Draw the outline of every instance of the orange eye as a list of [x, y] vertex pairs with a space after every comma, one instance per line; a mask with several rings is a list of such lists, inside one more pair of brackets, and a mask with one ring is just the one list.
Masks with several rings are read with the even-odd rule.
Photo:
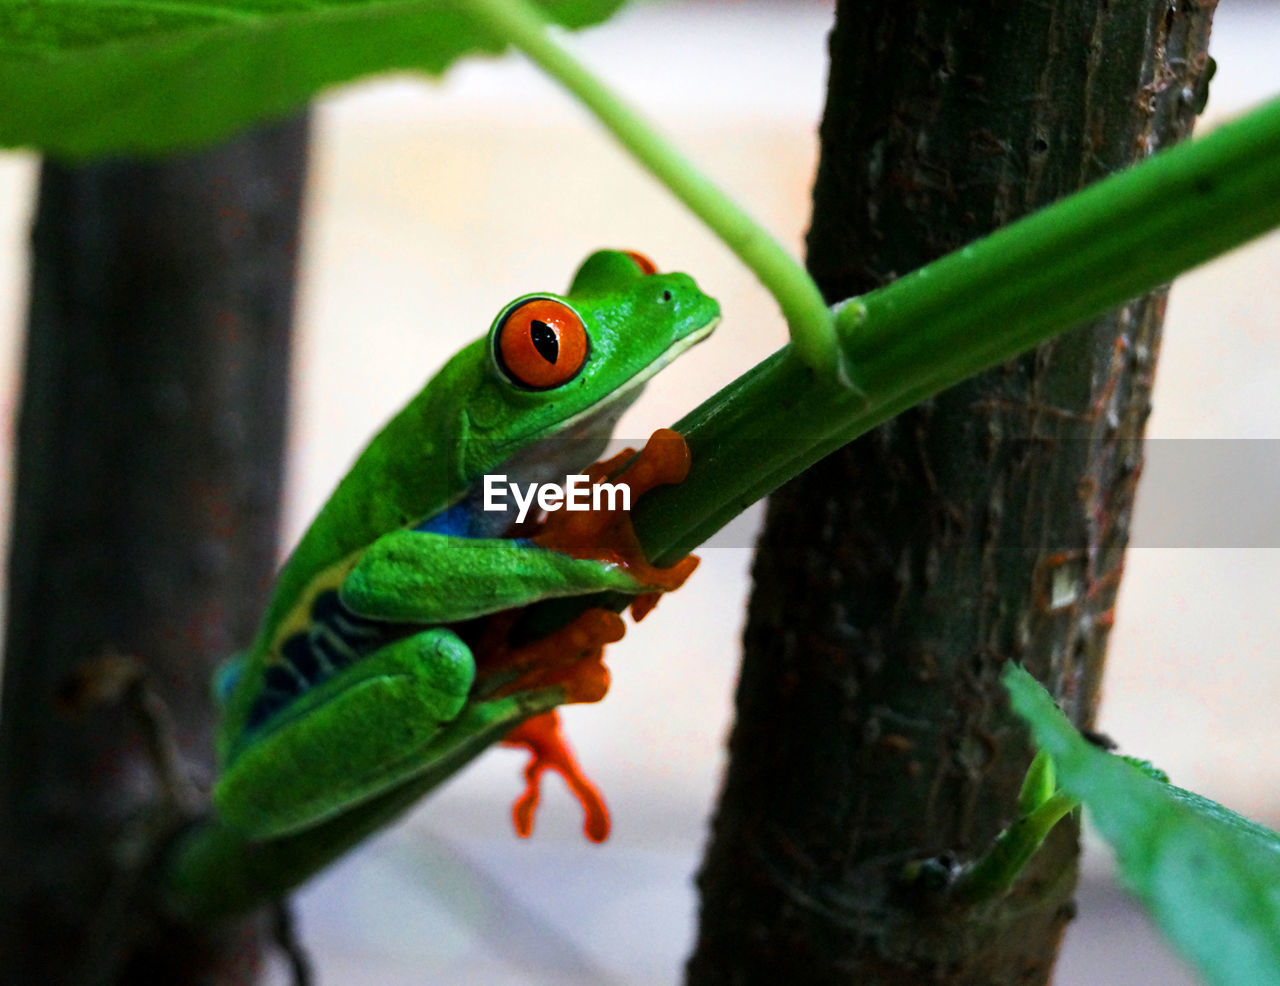
[[585, 327], [579, 315], [565, 303], [550, 298], [536, 298], [520, 303], [507, 314], [497, 332], [496, 349], [501, 367], [515, 383], [534, 389], [543, 390], [558, 386], [572, 379], [582, 367], [587, 354], [588, 342]]
[[633, 251], [624, 251], [636, 264], [640, 268], [642, 275], [652, 275], [657, 273], [657, 267], [648, 257], [640, 253]]

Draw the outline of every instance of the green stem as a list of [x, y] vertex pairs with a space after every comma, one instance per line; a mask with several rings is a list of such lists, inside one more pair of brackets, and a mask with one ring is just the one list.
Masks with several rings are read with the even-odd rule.
[[1176, 146], [837, 309], [837, 330], [855, 390], [842, 389], [820, 382], [786, 346], [674, 425], [689, 441], [694, 468], [685, 483], [652, 491], [636, 504], [635, 527], [648, 555], [663, 565], [703, 544], [738, 513], [827, 454], [889, 418], [969, 376], [1000, 363], [1071, 326], [1170, 282], [1177, 275], [1280, 225], [1280, 100], [1276, 100], [1196, 141]]
[[974, 904], [1001, 896], [1008, 890], [1058, 821], [1079, 805], [1078, 801], [1065, 794], [1060, 793], [1053, 796], [1030, 814], [1021, 817], [1000, 833], [986, 852], [959, 875], [952, 889], [952, 897], [967, 904]]
[[1041, 749], [1035, 756], [1025, 775], [1017, 801], [1017, 808], [1019, 816], [1029, 815], [1050, 799], [1056, 791], [1056, 771], [1051, 755]]
[[811, 277], [800, 263], [738, 205], [667, 142], [652, 126], [548, 35], [546, 22], [537, 8], [525, 0], [463, 0], [467, 11], [504, 41], [509, 41], [577, 98], [607, 128], [626, 149], [717, 234], [754, 273], [779, 303], [797, 352], [803, 362], [825, 379], [833, 379], [840, 370], [831, 313]]

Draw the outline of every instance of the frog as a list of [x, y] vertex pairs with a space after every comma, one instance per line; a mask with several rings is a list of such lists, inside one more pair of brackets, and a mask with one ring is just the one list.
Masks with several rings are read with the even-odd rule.
[[[548, 600], [611, 594], [645, 600], [670, 587], [650, 566], [630, 567], [612, 556], [580, 557], [515, 531], [515, 504], [485, 510], [484, 477], [498, 475], [522, 484], [559, 482], [600, 457], [618, 419], [653, 375], [712, 332], [720, 317], [720, 306], [685, 273], [661, 273], [643, 253], [599, 249], [582, 262], [565, 293], [524, 293], [500, 308], [487, 333], [457, 352], [368, 444], [315, 517], [281, 568], [253, 642], [221, 668], [214, 686], [220, 707], [213, 805], [222, 822], [251, 840], [293, 836], [416, 783], [429, 774], [445, 776], [490, 746], [574, 698], [554, 675], [521, 679], [518, 660], [493, 673], [477, 674], [475, 626]], [[588, 653], [619, 634], [609, 621], [596, 617], [597, 637], [567, 636]]]

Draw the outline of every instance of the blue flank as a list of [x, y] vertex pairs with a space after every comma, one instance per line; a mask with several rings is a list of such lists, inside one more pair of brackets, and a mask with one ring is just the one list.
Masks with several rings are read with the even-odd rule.
[[281, 647], [280, 662], [268, 666], [263, 677], [262, 690], [250, 710], [247, 725], [249, 729], [260, 726], [306, 691], [331, 677], [345, 667], [389, 642], [398, 635], [399, 625], [368, 619], [354, 614], [343, 605], [336, 590], [328, 590], [319, 594], [314, 601], [308, 626], [288, 638]]
[[225, 706], [231, 695], [243, 676], [245, 661], [244, 654], [240, 653], [233, 656], [219, 665], [215, 670], [213, 678], [213, 694], [215, 702], [220, 706]]
[[483, 529], [487, 518], [483, 517], [483, 512], [474, 510], [467, 498], [442, 512], [428, 519], [413, 529], [418, 531], [443, 535], [451, 537], [468, 538], [484, 537]]
[[517, 510], [512, 496], [508, 493], [506, 510], [483, 511], [483, 486], [478, 484], [459, 502], [419, 524], [414, 530], [461, 538], [497, 538], [505, 534], [515, 521]]
[[[352, 613], [340, 600], [337, 589], [321, 592], [314, 600], [307, 627], [286, 639], [280, 650], [280, 661], [269, 665], [264, 672], [261, 691], [250, 710], [246, 729], [257, 729], [307, 691], [363, 657], [406, 633], [405, 625], [368, 619]], [[483, 486], [475, 486], [463, 500], [419, 524], [414, 530], [458, 538], [491, 538], [501, 536], [512, 525], [517, 508], [510, 502], [506, 511], [481, 510]], [[241, 670], [234, 660], [220, 668], [215, 687], [220, 695], [228, 694]], [[518, 543], [532, 546], [532, 542], [522, 539]]]

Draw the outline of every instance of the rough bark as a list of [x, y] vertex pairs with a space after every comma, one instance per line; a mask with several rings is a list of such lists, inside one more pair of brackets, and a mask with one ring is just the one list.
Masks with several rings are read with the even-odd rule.
[[251, 635], [275, 566], [294, 271], [305, 164], [306, 121], [298, 119], [251, 134], [213, 151], [147, 163], [120, 161], [75, 167], [45, 163], [40, 184], [18, 453], [0, 752], [0, 981], [19, 983], [151, 982], [246, 983], [255, 975], [262, 922], [257, 916], [207, 933], [161, 929], [138, 907], [129, 887], [141, 879], [163, 792], [130, 702], [85, 703], [74, 717], [59, 712], [57, 698], [105, 651], [137, 655], [176, 724], [176, 746], [189, 771], [205, 782], [212, 772], [211, 671]]
[[[757, 558], [728, 772], [702, 873], [701, 931], [688, 970], [689, 983], [1027, 984], [1048, 982], [1062, 929], [1070, 918], [1078, 848], [1075, 828], [1061, 824], [1007, 898], [984, 906], [962, 906], [903, 879], [903, 864], [925, 857], [974, 858], [1010, 819], [1031, 749], [997, 682], [1004, 662], [1017, 659], [1048, 683], [1078, 725], [1091, 723], [1122, 565], [1164, 301], [1161, 293], [1140, 300], [932, 400], [837, 453], [771, 498]], [[1208, 80], [1205, 48], [1214, 4], [1161, 0], [1048, 0], [1036, 3], [918, 0], [844, 0], [837, 7], [808, 265], [831, 301], [871, 289], [1188, 134]]]

